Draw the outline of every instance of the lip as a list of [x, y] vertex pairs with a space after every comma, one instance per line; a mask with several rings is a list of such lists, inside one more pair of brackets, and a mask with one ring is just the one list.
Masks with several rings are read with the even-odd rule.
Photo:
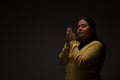
[[77, 32], [80, 34], [85, 33], [83, 32]]

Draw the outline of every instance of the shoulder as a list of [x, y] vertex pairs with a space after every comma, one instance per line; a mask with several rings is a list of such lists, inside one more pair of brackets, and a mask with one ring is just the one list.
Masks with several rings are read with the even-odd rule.
[[103, 42], [102, 42], [98, 40], [93, 40], [95, 41], [91, 41], [89, 44], [89, 45], [94, 46], [99, 46], [103, 47], [104, 46]]

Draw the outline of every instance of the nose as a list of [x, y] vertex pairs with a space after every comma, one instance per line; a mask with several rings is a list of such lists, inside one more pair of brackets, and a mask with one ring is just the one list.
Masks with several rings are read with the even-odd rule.
[[81, 31], [82, 29], [82, 27], [80, 27], [76, 30]]

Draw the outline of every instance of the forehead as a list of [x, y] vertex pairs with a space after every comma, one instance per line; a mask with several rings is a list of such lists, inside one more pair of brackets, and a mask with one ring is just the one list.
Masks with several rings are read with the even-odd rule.
[[83, 19], [82, 19], [78, 21], [78, 24], [88, 24], [86, 23], [88, 22]]

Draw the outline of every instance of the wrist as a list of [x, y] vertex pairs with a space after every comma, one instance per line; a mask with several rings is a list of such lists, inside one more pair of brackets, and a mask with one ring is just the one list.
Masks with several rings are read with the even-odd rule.
[[74, 40], [73, 40], [69, 42], [72, 47], [77, 46], [79, 46], [80, 43], [78, 41]]

